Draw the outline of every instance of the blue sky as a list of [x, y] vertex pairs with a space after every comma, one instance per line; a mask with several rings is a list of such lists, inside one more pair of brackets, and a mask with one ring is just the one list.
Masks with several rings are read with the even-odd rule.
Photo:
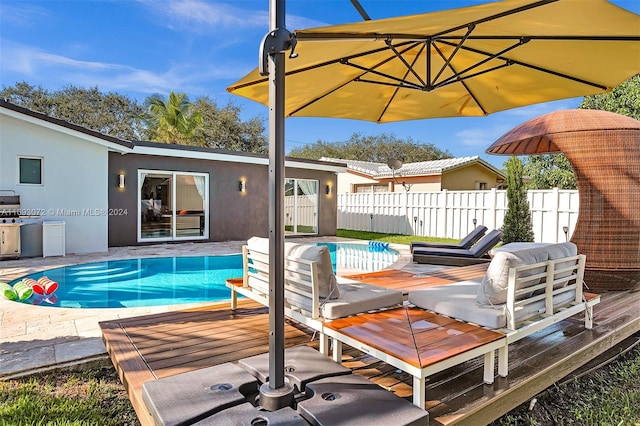
[[[227, 93], [225, 88], [257, 66], [259, 42], [268, 29], [268, 1], [239, 0], [231, 1], [197, 0], [18, 0], [0, 0], [0, 84], [7, 87], [23, 81], [52, 90], [72, 85], [88, 88], [96, 86], [103, 92], [115, 91], [140, 101], [154, 93], [186, 92], [192, 100], [207, 94], [221, 106], [231, 102], [241, 106], [245, 120], [255, 116], [267, 117], [267, 107]], [[291, 118], [286, 120], [286, 151], [320, 139], [327, 141], [345, 141], [356, 131], [365, 135], [393, 134], [400, 138], [410, 137], [419, 142], [431, 143], [458, 156], [478, 155], [500, 168], [506, 157], [488, 155], [483, 152], [493, 141], [515, 126], [531, 118], [559, 109], [575, 108], [581, 103], [579, 98], [520, 108], [483, 117], [436, 119], [384, 124], [324, 118]], [[290, 30], [360, 21], [360, 16], [349, 0], [288, 0], [287, 5], [287, 26]], [[487, 0], [397, 0], [393, 1], [361, 0], [361, 4], [373, 19], [433, 11], [482, 3]], [[616, 0], [611, 3], [640, 14], [640, 0]]]

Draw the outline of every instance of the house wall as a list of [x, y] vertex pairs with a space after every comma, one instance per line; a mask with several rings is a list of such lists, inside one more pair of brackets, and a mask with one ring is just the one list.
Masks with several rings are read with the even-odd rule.
[[[102, 252], [107, 250], [108, 197], [107, 192], [107, 147], [96, 143], [91, 143], [79, 136], [63, 133], [51, 128], [41, 126], [4, 114], [0, 114], [0, 190], [14, 190], [21, 198], [21, 207], [24, 213], [35, 213], [40, 215], [42, 220], [63, 220], [65, 224], [66, 253]], [[18, 156], [42, 157], [43, 185], [19, 184], [18, 175]], [[42, 252], [41, 241], [28, 240], [23, 237], [23, 254]], [[22, 234], [40, 225], [40, 223], [21, 227]], [[40, 243], [39, 247], [27, 246]]]
[[443, 173], [442, 178], [442, 189], [453, 190], [478, 190], [481, 188], [475, 185], [476, 183], [485, 182], [487, 183], [487, 189], [495, 188], [497, 184], [497, 175], [485, 167], [479, 164], [473, 164], [468, 166], [456, 169]]
[[[129, 214], [109, 217], [109, 246], [137, 245], [137, 216], [139, 212], [139, 206], [137, 190], [139, 169], [209, 173], [209, 241], [244, 240], [254, 235], [268, 236], [269, 203], [268, 198], [268, 165], [259, 164], [167, 157], [150, 155], [109, 153], [109, 207], [115, 211], [126, 210]], [[336, 185], [336, 175], [332, 172], [291, 168], [286, 168], [286, 178], [297, 178], [318, 179], [320, 184], [319, 204], [319, 236], [335, 235], [337, 219], [337, 204], [334, 192], [327, 196], [325, 188], [329, 183], [334, 189]], [[117, 188], [117, 176], [121, 173], [125, 174], [125, 189]], [[246, 190], [243, 194], [238, 188], [240, 179], [246, 180]]]
[[401, 182], [405, 182], [406, 185], [410, 185], [410, 192], [418, 192], [439, 191], [442, 189], [441, 184], [441, 175], [428, 175], [430, 176], [406, 177], [401, 177], [396, 179], [401, 183], [394, 185], [394, 192], [406, 192]]
[[339, 194], [352, 192], [352, 185], [359, 184], [376, 184], [379, 182], [377, 180], [369, 178], [359, 175], [351, 173], [346, 172], [344, 173], [339, 173], [337, 181], [337, 189]]

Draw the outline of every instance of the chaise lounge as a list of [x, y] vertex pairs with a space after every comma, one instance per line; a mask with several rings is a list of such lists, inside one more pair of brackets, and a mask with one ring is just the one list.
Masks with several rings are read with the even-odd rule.
[[418, 241], [410, 243], [410, 248], [413, 253], [414, 248], [436, 248], [459, 249], [470, 249], [474, 243], [483, 237], [488, 229], [487, 226], [479, 225], [465, 237], [457, 243], [445, 243], [423, 242]]
[[413, 261], [417, 263], [426, 264], [432, 264], [456, 266], [462, 266], [490, 262], [491, 260], [487, 253], [502, 240], [502, 232], [496, 229], [488, 233], [469, 249], [438, 248], [420, 247], [413, 248]]

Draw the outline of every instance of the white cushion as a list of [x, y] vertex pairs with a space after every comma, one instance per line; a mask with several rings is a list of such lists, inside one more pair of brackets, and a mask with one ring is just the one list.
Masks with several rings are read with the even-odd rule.
[[[548, 261], [548, 254], [547, 247], [537, 247], [529, 249], [511, 252], [507, 251], [500, 251], [496, 253], [490, 264], [478, 290], [476, 302], [480, 305], [498, 305], [506, 303], [509, 274], [509, 269], [515, 267]], [[545, 267], [542, 267], [527, 271], [520, 275], [523, 277], [541, 273], [545, 271]], [[540, 280], [527, 282], [527, 286], [539, 284]], [[517, 286], [516, 290], [523, 288]]]
[[335, 319], [366, 312], [403, 304], [403, 295], [401, 291], [376, 286], [358, 282], [350, 282], [348, 283], [339, 284], [341, 297], [338, 299], [326, 301], [322, 306], [322, 316], [327, 319]]
[[[340, 297], [340, 292], [334, 272], [332, 267], [330, 254], [327, 246], [321, 246], [286, 242], [284, 246], [284, 257], [298, 258], [317, 262], [318, 274], [318, 282], [319, 298], [325, 298], [336, 299]], [[247, 242], [249, 250], [254, 250], [264, 253], [269, 253], [269, 241], [267, 238], [255, 237], [251, 237]]]
[[[563, 242], [565, 243], [554, 244], [547, 247], [549, 254], [549, 260], [553, 260], [575, 256], [578, 254], [576, 245], [571, 242]], [[569, 268], [575, 265], [575, 261], [571, 261], [567, 262], [561, 262], [556, 265], [555, 269], [562, 269]], [[555, 274], [554, 280], [567, 277], [573, 274], [573, 270], [571, 271], [563, 272]], [[554, 285], [554, 289], [560, 288], [568, 284], [568, 280], [564, 280]]]

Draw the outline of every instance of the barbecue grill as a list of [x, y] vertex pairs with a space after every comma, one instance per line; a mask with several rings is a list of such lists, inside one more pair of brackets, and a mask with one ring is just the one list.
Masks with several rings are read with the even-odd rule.
[[[0, 258], [19, 258], [21, 254], [20, 227], [24, 224], [20, 216], [20, 196], [15, 194], [13, 190], [0, 190]], [[12, 193], [8, 196], [6, 193]]]

